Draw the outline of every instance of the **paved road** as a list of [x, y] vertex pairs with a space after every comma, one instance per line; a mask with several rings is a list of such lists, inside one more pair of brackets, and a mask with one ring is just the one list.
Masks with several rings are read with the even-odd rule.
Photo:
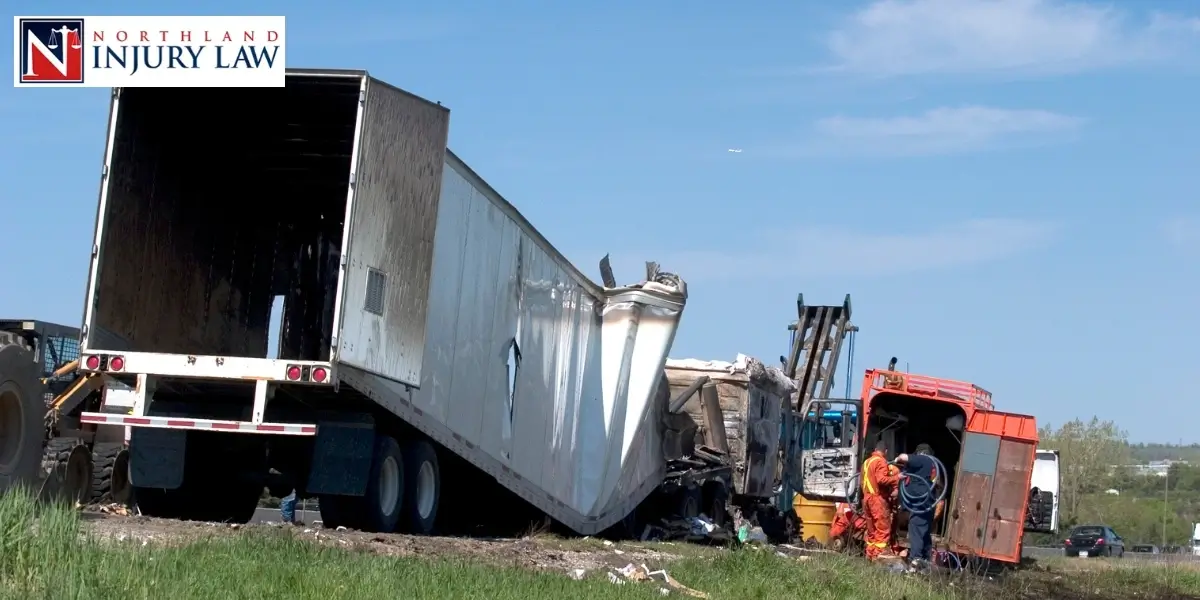
[[[276, 508], [257, 508], [252, 522], [256, 523], [277, 522], [281, 521], [280, 511]], [[298, 508], [296, 511], [296, 518], [305, 523], [310, 524], [321, 519], [318, 511], [312, 510], [302, 510]]]
[[[1123, 557], [1124, 559], [1165, 563], [1172, 562], [1181, 562], [1200, 563], [1200, 557], [1191, 555], [1134, 553], [1126, 552]], [[1031, 547], [1027, 546], [1023, 548], [1023, 556], [1033, 558], [1064, 557], [1064, 550], [1060, 548]]]

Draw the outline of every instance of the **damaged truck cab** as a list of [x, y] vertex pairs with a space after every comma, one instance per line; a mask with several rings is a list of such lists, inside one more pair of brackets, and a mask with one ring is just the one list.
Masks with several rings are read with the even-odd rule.
[[[890, 456], [913, 451], [919, 443], [928, 443], [946, 468], [946, 508], [934, 525], [935, 539], [940, 538], [942, 547], [954, 553], [1010, 563], [1020, 562], [1023, 535], [1026, 524], [1038, 439], [1035, 417], [995, 410], [990, 392], [970, 383], [888, 370], [867, 370], [861, 389], [862, 406], [860, 462], [879, 439], [887, 444]], [[903, 545], [903, 530], [896, 535]]]

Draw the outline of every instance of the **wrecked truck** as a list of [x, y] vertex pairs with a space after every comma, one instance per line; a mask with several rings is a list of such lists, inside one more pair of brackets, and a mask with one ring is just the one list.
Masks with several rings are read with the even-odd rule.
[[691, 359], [667, 359], [665, 373], [670, 401], [665, 403], [663, 452], [671, 467], [666, 485], [675, 488], [680, 497], [676, 504], [676, 513], [684, 517], [704, 516], [721, 528], [730, 514], [746, 521], [759, 524], [769, 537], [787, 540], [794, 534], [794, 522], [779, 507], [777, 500], [783, 475], [781, 464], [785, 459], [781, 434], [785, 409], [798, 386], [779, 368], [767, 366], [757, 359], [739, 353], [733, 362]]
[[104, 374], [105, 388], [81, 419], [85, 424], [129, 426], [129, 475], [140, 511], [150, 516], [237, 521], [250, 519], [263, 488], [317, 498], [325, 526], [430, 533], [438, 523], [478, 516], [477, 503], [453, 501], [473, 494], [448, 491], [456, 481], [490, 479], [579, 534], [593, 534], [618, 523], [663, 483], [668, 467], [662, 456], [662, 430], [654, 399], [687, 297], [685, 282], [650, 265], [644, 282], [623, 287], [597, 285], [575, 268], [506, 200], [447, 147], [449, 110], [358, 71], [288, 69], [283, 89], [113, 89], [81, 339], [81, 371]]
[[[915, 450], [918, 444], [927, 443], [948, 471], [937, 486], [945, 489], [945, 509], [933, 525], [935, 546], [960, 556], [992, 560], [1004, 563], [1020, 562], [1024, 532], [1037, 530], [1028, 524], [1034, 470], [1038, 439], [1036, 419], [1032, 416], [995, 410], [990, 392], [972, 383], [897, 371], [894, 358], [888, 369], [872, 369], [865, 372], [859, 402], [849, 402], [845, 399], [817, 400], [815, 404], [832, 403], [853, 404], [848, 414], [862, 415], [857, 419], [857, 440], [845, 440], [839, 451], [857, 453], [856, 461], [825, 481], [832, 493], [839, 487], [845, 491], [827, 497], [856, 500], [861, 466], [878, 441], [885, 442], [890, 457]], [[896, 525], [896, 543], [906, 547], [906, 513], [901, 512]]]

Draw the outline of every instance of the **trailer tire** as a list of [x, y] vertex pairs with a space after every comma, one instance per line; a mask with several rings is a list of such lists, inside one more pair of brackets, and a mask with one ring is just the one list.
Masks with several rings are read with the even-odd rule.
[[704, 510], [703, 494], [701, 488], [694, 484], [689, 484], [680, 488], [677, 493], [677, 509], [678, 516], [687, 519], [698, 517]]
[[718, 528], [724, 528], [728, 521], [728, 504], [730, 496], [725, 481], [717, 480], [706, 482], [702, 488], [704, 499], [705, 513], [713, 524]]
[[433, 534], [441, 496], [440, 468], [436, 451], [430, 443], [424, 440], [416, 440], [408, 443], [404, 451], [405, 480], [401, 527], [406, 532], [424, 535]]
[[91, 496], [91, 502], [113, 502], [127, 506], [132, 501], [132, 489], [129, 476], [129, 452], [123, 443], [96, 443], [93, 448], [93, 474]]
[[398, 444], [394, 438], [384, 435], [377, 435], [375, 444], [369, 480], [364, 497], [358, 498], [362, 510], [358, 511], [362, 518], [362, 525], [364, 530], [380, 533], [390, 533], [395, 531], [402, 515], [404, 496], [405, 464], [403, 455]]
[[183, 505], [185, 499], [179, 489], [171, 490], [132, 486], [131, 491], [133, 503], [138, 513], [145, 516], [157, 518], [172, 519], [179, 518], [187, 508]]
[[339, 527], [358, 528], [359, 526], [347, 518], [355, 514], [353, 502], [361, 500], [356, 497], [336, 495], [318, 495], [318, 511], [320, 515], [323, 527], [327, 529], [335, 529]]
[[35, 492], [42, 460], [46, 407], [42, 392], [44, 386], [39, 382], [39, 365], [34, 360], [33, 354], [21, 346], [12, 344], [0, 347], [0, 494], [16, 485], [23, 485]]
[[87, 502], [91, 494], [93, 468], [91, 451], [76, 438], [53, 438], [47, 443], [43, 455], [42, 468], [47, 478], [41, 489], [41, 498], [48, 501], [65, 503], [73, 507]]

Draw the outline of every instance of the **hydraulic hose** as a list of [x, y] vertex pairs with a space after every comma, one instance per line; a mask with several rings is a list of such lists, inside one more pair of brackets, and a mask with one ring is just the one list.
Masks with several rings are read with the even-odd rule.
[[[946, 485], [941, 486], [941, 490], [935, 494], [935, 487], [932, 482], [920, 475], [907, 473], [900, 478], [898, 495], [900, 504], [904, 509], [911, 513], [920, 513], [933, 511], [938, 503], [944, 499], [948, 488]], [[926, 455], [934, 462], [936, 472], [945, 477], [947, 472], [942, 461], [931, 455]], [[924, 491], [914, 492], [908, 487], [913, 479], [924, 483]]]

